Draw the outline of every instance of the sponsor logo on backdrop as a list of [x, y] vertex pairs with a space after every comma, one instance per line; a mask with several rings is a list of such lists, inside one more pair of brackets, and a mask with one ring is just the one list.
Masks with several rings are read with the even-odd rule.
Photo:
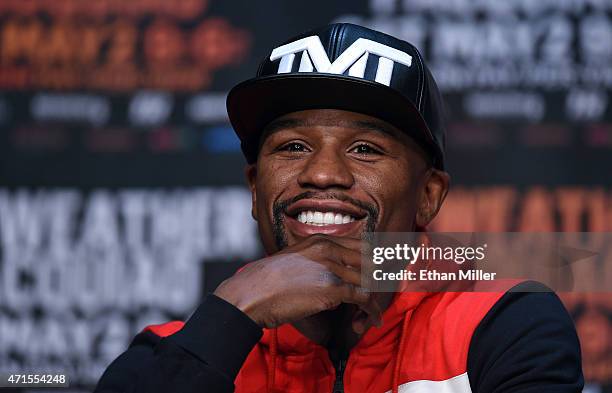
[[30, 106], [32, 118], [40, 122], [50, 121], [65, 122], [88, 123], [97, 126], [105, 125], [108, 121], [111, 114], [110, 101], [107, 97], [85, 94], [50, 94], [43, 93], [34, 95], [31, 101]]
[[166, 92], [160, 92], [145, 91], [137, 93], [133, 96], [129, 104], [128, 115], [131, 123], [136, 126], [154, 126], [159, 125], [167, 121], [172, 113], [173, 103], [173, 96]]
[[229, 123], [226, 106], [226, 102], [227, 92], [207, 92], [192, 96], [188, 101], [185, 108], [186, 115], [189, 120], [194, 123]]

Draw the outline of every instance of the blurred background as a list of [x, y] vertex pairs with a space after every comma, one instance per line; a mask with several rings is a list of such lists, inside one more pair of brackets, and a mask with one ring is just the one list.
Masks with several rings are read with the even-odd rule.
[[[243, 179], [244, 160], [225, 113], [225, 94], [234, 84], [254, 75], [260, 60], [276, 45], [299, 32], [334, 21], [349, 21], [383, 31], [414, 43], [422, 51], [445, 97], [448, 115], [448, 169], [452, 176], [452, 190], [432, 229], [442, 231], [610, 231], [612, 226], [612, 0], [539, 1], [447, 0], [258, 1], [238, 0], [0, 0], [0, 371], [66, 371], [75, 391], [90, 391], [105, 368], [146, 324], [186, 318], [202, 296], [241, 264], [262, 254], [255, 224], [250, 216], [250, 197]], [[612, 294], [567, 294], [563, 296], [580, 333], [588, 392], [612, 392]]]

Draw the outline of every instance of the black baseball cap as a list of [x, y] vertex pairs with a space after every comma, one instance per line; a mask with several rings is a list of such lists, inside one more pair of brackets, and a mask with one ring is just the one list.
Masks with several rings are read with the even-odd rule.
[[438, 88], [420, 53], [412, 44], [380, 32], [353, 24], [335, 23], [301, 34], [276, 47], [262, 62], [255, 77], [237, 85], [228, 93], [227, 108], [230, 121], [241, 142], [241, 147], [248, 163], [254, 163], [257, 159], [260, 137], [266, 125], [276, 118], [292, 112], [313, 109], [338, 109], [356, 112], [376, 117], [393, 125], [413, 138], [428, 154], [436, 168], [444, 169], [445, 134], [442, 102]]

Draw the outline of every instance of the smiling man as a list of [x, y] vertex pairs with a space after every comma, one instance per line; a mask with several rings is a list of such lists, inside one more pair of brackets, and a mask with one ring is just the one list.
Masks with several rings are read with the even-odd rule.
[[268, 257], [251, 263], [223, 283], [206, 298], [186, 323], [176, 322], [146, 328], [105, 372], [97, 387], [98, 392], [421, 392], [580, 392], [583, 385], [579, 346], [573, 324], [557, 297], [551, 293], [535, 293], [543, 288], [528, 282], [504, 292], [374, 293], [360, 289], [361, 237], [366, 232], [421, 232], [439, 211], [447, 192], [450, 178], [444, 170], [444, 130], [438, 89], [420, 54], [411, 44], [372, 30], [349, 24], [334, 24], [300, 35], [275, 48], [261, 65], [257, 77], [236, 86], [228, 95], [228, 112], [248, 163], [246, 174], [252, 194], [252, 212]]

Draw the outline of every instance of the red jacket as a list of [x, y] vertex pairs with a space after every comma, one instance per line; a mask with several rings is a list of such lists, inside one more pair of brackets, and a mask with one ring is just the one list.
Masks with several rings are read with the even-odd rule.
[[[344, 391], [348, 393], [414, 392], [471, 392], [467, 372], [467, 357], [472, 334], [482, 319], [505, 292], [470, 293], [466, 292], [450, 292], [446, 293], [398, 293], [393, 302], [383, 315], [383, 325], [379, 328], [370, 328], [351, 351], [344, 375]], [[314, 343], [288, 324], [276, 329], [265, 329], [263, 337], [250, 353], [235, 381], [236, 393], [272, 392], [298, 393], [307, 392], [332, 392], [335, 379], [335, 371], [325, 348]], [[151, 326], [145, 328], [161, 336], [171, 335], [182, 327], [182, 322], [172, 322], [167, 324]]]
[[310, 341], [289, 325], [264, 331], [245, 314], [229, 303], [213, 295], [207, 296], [186, 323], [177, 321], [149, 327], [135, 337], [130, 347], [109, 366], [96, 387], [95, 393], [156, 393], [307, 392], [335, 392], [337, 387], [348, 393], [383, 393], [393, 391], [407, 393], [443, 392], [506, 393], [579, 393], [583, 386], [579, 344], [572, 321], [556, 295], [540, 284], [525, 282], [508, 291], [469, 293], [399, 293], [383, 316], [383, 327], [369, 329], [349, 354], [348, 360], [336, 364], [343, 372], [337, 379], [326, 349]]

